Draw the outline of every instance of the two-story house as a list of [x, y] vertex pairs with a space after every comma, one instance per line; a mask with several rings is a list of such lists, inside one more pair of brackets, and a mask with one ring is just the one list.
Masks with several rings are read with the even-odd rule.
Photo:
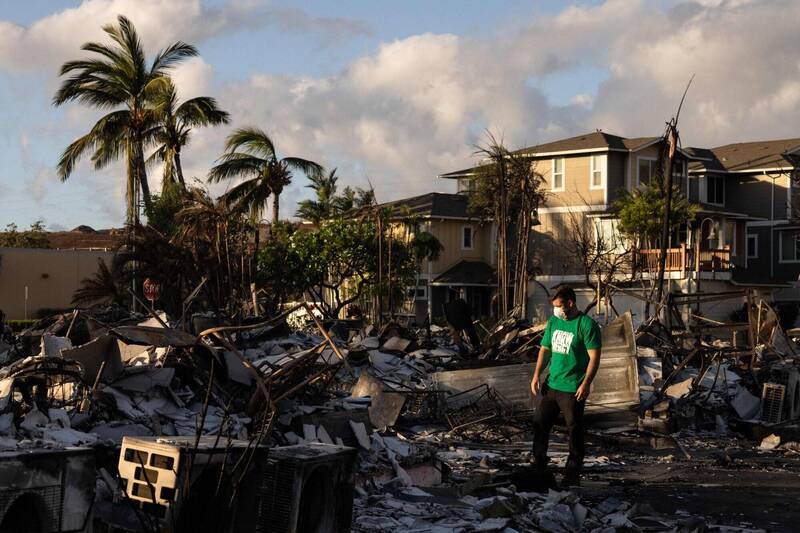
[[[800, 272], [800, 222], [797, 210], [798, 202], [797, 171], [800, 158], [800, 139], [791, 139], [730, 144], [710, 149], [688, 149], [695, 156], [689, 167], [690, 183], [690, 200], [700, 202], [712, 213], [719, 212], [742, 214], [733, 228], [723, 228], [722, 234], [732, 242], [737, 256], [733, 271], [734, 283], [755, 285], [768, 284], [778, 287], [796, 283]], [[792, 297], [789, 291], [779, 291], [784, 298]]]
[[436, 261], [426, 261], [421, 265], [416, 286], [409, 288], [409, 296], [402, 309], [396, 310], [416, 317], [420, 322], [426, 315], [433, 318], [442, 317], [443, 304], [457, 298], [464, 298], [471, 306], [476, 317], [489, 315], [489, 306], [496, 289], [495, 262], [494, 226], [489, 222], [479, 220], [470, 214], [467, 195], [461, 194], [448, 194], [435, 192], [386, 203], [378, 207], [390, 209], [390, 221], [395, 227], [414, 226], [410, 231], [427, 231], [437, 238], [443, 248]]
[[[767, 292], [788, 287], [800, 271], [800, 224], [792, 214], [793, 195], [791, 183], [800, 139], [730, 145], [712, 149], [690, 148], [678, 150], [673, 169], [673, 181], [699, 210], [693, 221], [688, 220], [671, 236], [666, 264], [668, 290], [687, 292], [720, 290], [743, 285], [755, 287]], [[584, 266], [574, 252], [575, 224], [591, 228], [597, 240], [622, 251], [633, 246], [619, 235], [614, 205], [621, 196], [653, 178], [665, 148], [662, 137], [627, 138], [597, 131], [519, 150], [543, 177], [547, 196], [538, 213], [539, 224], [534, 228], [532, 251], [540, 271], [536, 284], [551, 287], [562, 283], [583, 284], [586, 278]], [[655, 278], [660, 253], [655, 243], [639, 243], [631, 253], [631, 268], [646, 283]], [[473, 168], [441, 175], [445, 179], [457, 179], [459, 191], [468, 189]], [[546, 308], [544, 294], [533, 284], [530, 310], [534, 315], [538, 307]], [[592, 297], [592, 288], [585, 287], [587, 301]]]
[[[542, 274], [538, 280], [545, 282], [571, 282], [585, 279], [582, 265], [577, 259], [569, 243], [574, 237], [576, 224], [587, 224], [607, 243], [623, 247], [617, 230], [613, 206], [619, 200], [623, 193], [651, 180], [655, 175], [663, 141], [659, 136], [629, 139], [599, 131], [591, 133], [522, 149], [515, 152], [530, 158], [532, 167], [543, 176], [546, 199], [537, 212], [539, 224], [535, 227], [532, 251]], [[680, 151], [673, 172], [675, 182], [684, 190], [688, 190], [687, 162], [690, 154]], [[444, 179], [457, 179], [459, 192], [468, 189], [474, 168], [441, 175]], [[673, 237], [676, 248], [688, 240], [687, 230]], [[641, 250], [644, 260], [648, 260], [654, 250]]]

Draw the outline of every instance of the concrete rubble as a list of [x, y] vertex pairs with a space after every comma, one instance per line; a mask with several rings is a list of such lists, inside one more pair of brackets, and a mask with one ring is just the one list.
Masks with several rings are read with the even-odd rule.
[[[748, 356], [722, 336], [677, 334], [654, 320], [634, 328], [629, 313], [604, 327], [604, 345], [609, 346], [605, 374], [597, 379], [583, 486], [569, 491], [532, 474], [530, 466], [532, 399], [528, 386], [543, 327], [510, 317], [487, 332], [478, 351], [443, 328], [413, 329], [391, 322], [379, 329], [354, 322], [321, 322], [308, 312], [299, 320], [295, 309], [276, 318], [235, 326], [210, 318], [201, 332], [162, 314], [157, 318], [113, 309], [69, 313], [44, 320], [0, 346], [0, 455], [93, 450], [94, 462], [81, 463], [92, 470], [94, 506], [85, 506], [98, 531], [181, 530], [147, 504], [154, 495], [137, 498], [125, 489], [138, 483], [117, 473], [125, 438], [188, 450], [210, 454], [230, 443], [234, 471], [250, 452], [318, 446], [358, 453], [353, 471], [342, 476], [352, 487], [345, 518], [329, 519], [322, 531], [466, 532], [471, 531], [781, 531], [782, 517], [737, 514], [736, 503], [704, 507], [699, 500], [725, 484], [718, 477], [747, 472], [779, 479], [800, 470], [800, 363], [792, 331], [758, 331]], [[560, 473], [566, 460], [566, 441], [557, 433], [551, 448], [553, 470]], [[153, 489], [149, 464], [143, 463], [135, 478]], [[224, 527], [241, 530], [238, 516]], [[255, 481], [241, 493], [260, 492]], [[262, 511], [252, 522], [264, 523]]]

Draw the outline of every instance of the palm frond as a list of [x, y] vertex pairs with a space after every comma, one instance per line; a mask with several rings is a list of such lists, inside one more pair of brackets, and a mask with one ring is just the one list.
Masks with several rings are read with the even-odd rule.
[[261, 129], [250, 127], [236, 129], [227, 139], [225, 150], [228, 152], [235, 152], [241, 148], [245, 151], [253, 155], [261, 156], [265, 159], [276, 159], [276, 153], [274, 144], [267, 134]]
[[324, 168], [317, 163], [306, 159], [295, 157], [286, 157], [281, 160], [289, 169], [298, 170], [310, 177], [313, 176], [320, 176], [324, 174]]
[[182, 103], [175, 111], [176, 116], [185, 126], [201, 126], [227, 124], [229, 121], [229, 115], [226, 111], [219, 109], [216, 99], [209, 97], [196, 97]]
[[58, 175], [62, 182], [67, 180], [73, 171], [75, 166], [86, 153], [95, 147], [96, 142], [96, 138], [92, 133], [88, 133], [72, 143], [65, 149], [60, 158], [57, 169]]
[[247, 176], [258, 176], [262, 174], [266, 164], [263, 160], [248, 154], [234, 152], [225, 154], [220, 158], [220, 162], [211, 169], [208, 177], [208, 181], [213, 183], [232, 178]]
[[194, 46], [181, 41], [177, 41], [157, 54], [152, 64], [150, 71], [151, 75], [157, 76], [162, 74], [179, 62], [187, 58], [199, 55], [197, 50]]

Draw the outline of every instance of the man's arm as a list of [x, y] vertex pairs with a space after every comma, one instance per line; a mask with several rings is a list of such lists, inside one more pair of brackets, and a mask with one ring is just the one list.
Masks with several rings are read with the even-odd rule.
[[587, 352], [589, 357], [589, 361], [585, 377], [578, 389], [575, 395], [578, 400], [584, 400], [589, 396], [591, 384], [597, 373], [599, 366], [601, 349], [597, 348], [595, 349], [588, 349]]
[[531, 385], [531, 390], [534, 396], [537, 395], [541, 387], [540, 378], [542, 369], [543, 369], [550, 354], [550, 349], [544, 346], [541, 346], [539, 352], [535, 369]]

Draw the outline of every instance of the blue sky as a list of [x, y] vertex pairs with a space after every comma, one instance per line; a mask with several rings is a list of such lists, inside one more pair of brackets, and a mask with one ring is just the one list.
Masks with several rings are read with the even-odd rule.
[[[98, 172], [83, 164], [66, 183], [59, 183], [53, 171], [63, 147], [89, 129], [100, 113], [74, 103], [55, 110], [49, 102], [58, 83], [57, 68], [63, 61], [81, 56], [80, 43], [102, 37], [99, 28], [122, 12], [135, 22], [150, 53], [176, 39], [196, 43], [202, 55], [174, 73], [183, 97], [205, 94], [217, 97], [234, 118], [231, 126], [196, 132], [185, 154], [187, 173], [201, 179], [222, 148], [225, 135], [235, 126], [256, 125], [269, 131], [283, 153], [307, 157], [339, 169], [342, 184], [373, 185], [381, 201], [451, 187], [434, 176], [472, 163], [474, 147], [485, 129], [498, 133], [514, 148], [600, 128], [627, 136], [659, 133], [689, 76], [697, 74], [684, 116], [684, 143], [706, 146], [756, 138], [800, 137], [796, 129], [800, 99], [800, 64], [796, 58], [793, 23], [800, 15], [797, 1], [714, 0], [686, 1], [611, 0], [590, 2], [460, 1], [426, 2], [213, 0], [31, 0], [5, 3], [0, 11], [0, 167], [0, 227], [12, 221], [23, 227], [40, 218], [55, 229], [87, 224], [97, 227], [119, 226], [124, 214], [124, 173], [118, 164]], [[282, 197], [283, 214], [292, 214], [297, 201], [308, 194], [300, 175]], [[152, 188], [158, 189], [158, 170], [150, 175]]]

